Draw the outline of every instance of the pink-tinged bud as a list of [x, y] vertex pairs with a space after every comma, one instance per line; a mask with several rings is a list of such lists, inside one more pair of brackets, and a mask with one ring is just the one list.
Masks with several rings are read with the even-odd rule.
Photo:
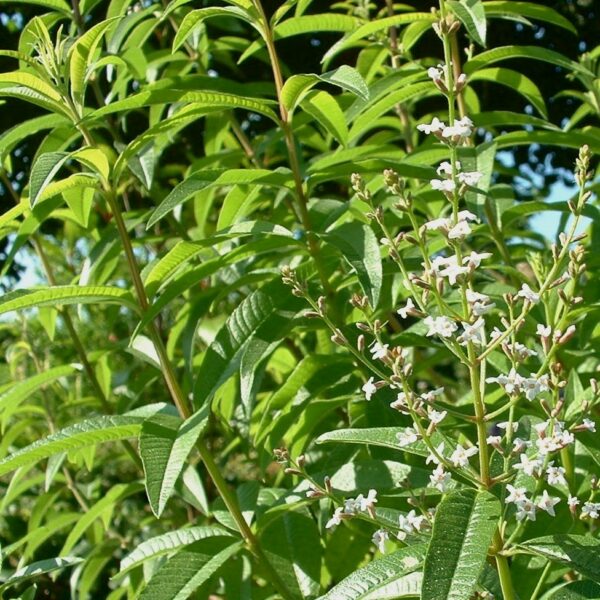
[[564, 399], [560, 398], [555, 407], [552, 409], [551, 413], [551, 417], [556, 418], [560, 413], [563, 407], [564, 403]]
[[321, 316], [322, 315], [318, 312], [310, 310], [304, 312], [304, 316], [307, 318], [320, 318]]
[[363, 353], [365, 349], [365, 336], [362, 334], [358, 336], [357, 343], [357, 348], [360, 353]]
[[564, 334], [560, 338], [558, 343], [560, 344], [564, 344], [571, 340], [574, 336], [576, 332], [576, 328], [575, 325], [570, 325], [567, 329]]
[[305, 465], [306, 461], [306, 458], [304, 454], [303, 454], [298, 457], [296, 462], [298, 466], [298, 467], [302, 469]]
[[326, 490], [328, 494], [332, 494], [333, 490], [331, 483], [330, 477], [329, 476], [325, 476], [324, 481], [324, 485]]
[[302, 475], [302, 472], [295, 468], [291, 467], [288, 467], [284, 469], [284, 471], [286, 474], [295, 475]]
[[311, 489], [306, 494], [308, 498], [313, 499], [318, 499], [324, 497], [325, 495], [321, 490], [315, 489]]

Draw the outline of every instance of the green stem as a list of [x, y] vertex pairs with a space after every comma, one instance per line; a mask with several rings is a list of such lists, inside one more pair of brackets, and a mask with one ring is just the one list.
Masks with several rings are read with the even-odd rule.
[[545, 583], [545, 581], [552, 567], [552, 562], [548, 560], [539, 578], [536, 586], [529, 600], [536, 600], [538, 597]]

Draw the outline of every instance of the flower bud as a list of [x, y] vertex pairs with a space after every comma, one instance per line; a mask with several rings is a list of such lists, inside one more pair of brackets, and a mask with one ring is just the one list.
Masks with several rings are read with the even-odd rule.
[[362, 333], [358, 336], [357, 343], [357, 348], [360, 353], [363, 353], [365, 349], [365, 337]]

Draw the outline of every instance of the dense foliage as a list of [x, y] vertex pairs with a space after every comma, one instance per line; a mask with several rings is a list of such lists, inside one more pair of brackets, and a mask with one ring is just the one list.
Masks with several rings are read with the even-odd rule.
[[600, 47], [592, 49], [596, 3], [448, 0], [411, 6], [392, 2], [292, 0], [262, 5], [260, 0], [138, 2], [123, 0], [27, 0], [0, 4], [5, 37], [0, 78], [4, 129], [0, 135], [2, 273], [7, 291], [0, 299], [2, 356], [0, 375], [0, 598], [267, 599], [559, 599], [600, 598], [600, 542], [598, 538], [600, 445], [596, 432], [600, 387], [594, 376], [600, 365], [597, 169], [594, 155], [600, 148]]

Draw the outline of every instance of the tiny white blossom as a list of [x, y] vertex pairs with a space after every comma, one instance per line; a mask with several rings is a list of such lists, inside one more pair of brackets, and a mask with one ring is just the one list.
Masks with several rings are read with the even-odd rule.
[[418, 397], [425, 402], [432, 403], [436, 398], [444, 393], [444, 387], [439, 387], [435, 389], [425, 392]]
[[582, 518], [587, 517], [594, 519], [598, 519], [600, 516], [600, 503], [585, 502], [582, 508], [581, 514]]
[[[490, 253], [479, 253], [472, 251], [471, 253], [463, 258], [463, 264], [467, 264], [470, 268], [474, 269], [480, 267], [481, 261], [487, 259], [493, 255]], [[490, 298], [486, 297], [488, 300]]]
[[442, 442], [435, 448], [435, 452], [431, 451], [426, 459], [426, 464], [435, 463], [433, 464], [440, 465], [440, 461], [437, 456], [443, 458], [443, 453], [445, 444]]
[[462, 210], [458, 212], [457, 217], [458, 220], [464, 221], [479, 222], [479, 218], [475, 214], [468, 210]]
[[436, 257], [431, 263], [435, 273], [443, 277], [448, 278], [449, 285], [455, 285], [458, 277], [464, 274], [469, 274], [469, 268], [465, 266], [460, 265], [456, 256], [452, 256], [448, 258]]
[[417, 130], [418, 130], [426, 134], [437, 133], [443, 131], [446, 125], [435, 116], [430, 124], [423, 124], [417, 125]]
[[562, 431], [559, 437], [561, 447], [565, 447], [575, 442], [575, 438], [572, 432], [568, 431]]
[[528, 348], [524, 345], [518, 342], [512, 344], [507, 344], [507, 347], [510, 353], [520, 362], [524, 361], [528, 358], [532, 357], [537, 356], [537, 352]]
[[522, 521], [525, 519], [533, 521], [537, 520], [536, 519], [536, 506], [531, 500], [527, 500], [517, 505], [517, 510], [516, 517], [518, 521]]
[[365, 395], [367, 401], [370, 401], [373, 395], [377, 390], [377, 388], [373, 382], [375, 378], [371, 377], [367, 381], [361, 388]]
[[389, 538], [389, 534], [385, 529], [380, 529], [375, 531], [372, 537], [372, 541], [377, 547], [381, 553], [385, 553], [385, 543]]
[[507, 375], [500, 375], [496, 377], [485, 378], [487, 383], [497, 383], [504, 388], [505, 392], [510, 395], [519, 393], [524, 378], [515, 371], [514, 367]]
[[533, 304], [537, 304], [540, 300], [540, 296], [531, 289], [529, 285], [525, 283], [521, 288], [517, 294], [517, 296], [521, 297]]
[[549, 326], [545, 326], [542, 324], [538, 324], [536, 330], [537, 334], [541, 337], [545, 338], [550, 337], [551, 333], [551, 327]]
[[569, 494], [567, 501], [568, 505], [571, 510], [575, 510], [578, 505], [580, 504], [580, 500], [576, 497], [573, 496]]
[[462, 324], [464, 331], [458, 338], [459, 343], [462, 345], [466, 345], [470, 342], [476, 345], [482, 345], [484, 338], [484, 326], [485, 324], [483, 318], [479, 317], [475, 322], [471, 324], [464, 322]]
[[435, 410], [428, 406], [428, 416], [430, 421], [435, 425], [439, 425], [447, 415], [447, 411], [439, 411]]
[[526, 398], [530, 401], [532, 401], [541, 393], [549, 390], [549, 380], [548, 375], [542, 375], [538, 378], [532, 373], [530, 378], [522, 378], [520, 385], [521, 389], [525, 394]]
[[448, 232], [448, 239], [463, 239], [471, 233], [471, 229], [467, 221], [458, 221]]
[[456, 184], [453, 180], [449, 179], [443, 179], [445, 180], [437, 179], [432, 179], [430, 182], [432, 189], [440, 191], [450, 193], [454, 192], [456, 188]]
[[506, 503], [511, 503], [520, 504], [529, 500], [527, 497], [527, 489], [523, 487], [515, 487], [508, 483], [506, 487], [509, 493], [506, 499]]
[[459, 181], [469, 186], [476, 186], [481, 178], [484, 177], [482, 173], [476, 171], [472, 172], [468, 172], [460, 173], [458, 176]]
[[362, 512], [366, 512], [374, 510], [375, 506], [377, 502], [377, 491], [374, 489], [370, 489], [367, 496], [365, 497], [361, 494], [357, 497], [358, 509]]
[[596, 431], [596, 426], [595, 422], [588, 418], [584, 418], [583, 420], [582, 427], [587, 430], [595, 433]]
[[337, 507], [339, 508], [336, 508], [333, 515], [328, 521], [326, 524], [326, 529], [332, 528], [340, 524], [342, 519], [342, 514], [344, 513], [344, 509], [341, 507]]
[[405, 392], [402, 391], [397, 394], [396, 400], [390, 403], [390, 407], [396, 410], [408, 409], [408, 405], [406, 396]]
[[565, 472], [565, 468], [558, 466], [554, 466], [551, 462], [546, 470], [547, 478], [547, 482], [551, 485], [565, 485], [567, 484], [566, 480], [564, 476]]
[[419, 438], [419, 434], [415, 429], [411, 427], [407, 427], [402, 431], [397, 433], [396, 436], [398, 442], [401, 447], [417, 442]]
[[[448, 175], [452, 175], [452, 164], [447, 161], [443, 161], [438, 167], [436, 171], [439, 176], [443, 174]], [[455, 164], [457, 170], [461, 168], [461, 163], [457, 160]]]
[[451, 474], [445, 471], [442, 465], [438, 465], [430, 476], [430, 485], [438, 490], [443, 493], [447, 491], [449, 487], [451, 479]]
[[545, 489], [542, 494], [542, 497], [538, 499], [537, 503], [537, 507], [545, 511], [552, 516], [555, 516], [555, 511], [554, 506], [560, 502], [560, 498], [550, 496]]
[[495, 446], [500, 444], [501, 442], [501, 436], [497, 436], [491, 435], [486, 438], [486, 441], [489, 446], [490, 445]]
[[513, 433], [517, 431], [519, 424], [516, 422], [512, 422], [507, 421], [503, 422], [497, 423], [497, 427], [505, 431], [506, 431], [510, 428], [511, 428]]
[[412, 298], [409, 297], [404, 307], [401, 308], [396, 311], [399, 316], [403, 319], [407, 318], [411, 311], [415, 309], [415, 305], [412, 299]]
[[370, 350], [373, 360], [378, 360], [382, 359], [386, 357], [388, 353], [389, 345], [387, 344], [382, 344], [376, 341], [375, 341], [371, 347]]
[[452, 335], [458, 328], [455, 322], [446, 316], [434, 317], [429, 316], [423, 320], [428, 329], [427, 336], [438, 335], [445, 338], [451, 337]]
[[522, 470], [526, 474], [530, 476], [537, 477], [541, 474], [542, 465], [542, 461], [536, 458], [532, 459], [527, 456], [526, 454], [522, 453], [519, 458], [520, 458], [520, 463], [515, 464], [514, 468], [518, 470]]
[[523, 450], [532, 446], [532, 442], [528, 440], [525, 440], [521, 438], [518, 437], [513, 440], [513, 449], [515, 453], [519, 453]]
[[468, 466], [470, 457], [478, 453], [478, 447], [474, 446], [467, 448], [465, 448], [460, 445], [458, 445], [450, 457], [450, 460], [455, 467], [464, 467]]
[[473, 122], [468, 117], [464, 117], [459, 120], [455, 120], [453, 125], [444, 127], [442, 131], [442, 136], [445, 138], [457, 139], [458, 138], [465, 138], [471, 136], [473, 129]]
[[434, 82], [441, 81], [444, 76], [445, 78], [445, 66], [439, 64], [438, 67], [432, 67], [428, 68], [427, 73], [428, 77], [432, 79]]
[[451, 226], [451, 221], [449, 218], [442, 217], [429, 221], [425, 223], [425, 228], [428, 230], [433, 230], [438, 231], [442, 230], [447, 231]]
[[402, 540], [406, 538], [407, 535], [418, 532], [422, 529], [425, 519], [424, 515], [417, 515], [414, 509], [405, 515], [400, 515], [398, 520], [399, 522], [399, 527], [400, 531], [398, 535], [398, 539]]

